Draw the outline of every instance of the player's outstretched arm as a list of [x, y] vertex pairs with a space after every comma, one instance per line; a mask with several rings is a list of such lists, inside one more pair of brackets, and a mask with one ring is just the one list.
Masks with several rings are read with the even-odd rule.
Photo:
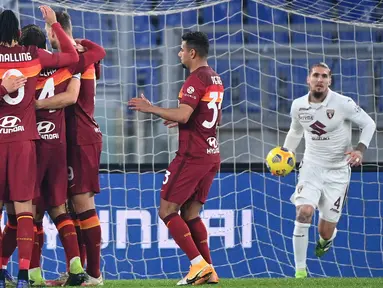
[[78, 54], [70, 39], [57, 21], [55, 12], [48, 6], [43, 6], [39, 7], [47, 24], [51, 26], [59, 41], [61, 50], [63, 52], [55, 53], [51, 53], [43, 49], [38, 49], [39, 59], [41, 64], [43, 68], [56, 68], [68, 66], [78, 62], [79, 58]]
[[183, 123], [183, 124], [187, 123], [190, 117], [194, 110], [192, 107], [186, 104], [180, 104], [178, 108], [165, 108], [154, 106], [146, 99], [144, 95], [139, 98], [134, 98], [128, 101], [128, 107], [133, 110], [139, 111], [145, 113], [149, 113], [154, 114], [166, 120], [173, 121], [179, 123]]
[[86, 39], [75, 39], [76, 43], [86, 48], [86, 51], [79, 56], [79, 61], [76, 68], [75, 73], [83, 73], [86, 68], [87, 67], [92, 64], [98, 62], [103, 59], [106, 55], [106, 51], [102, 47], [91, 41]]
[[57, 109], [64, 108], [71, 105], [76, 103], [77, 101], [80, 89], [80, 75], [74, 75], [70, 81], [66, 89], [66, 91], [45, 99], [40, 100], [36, 100], [35, 105], [35, 106], [37, 110], [42, 109]]
[[14, 77], [10, 78], [12, 77], [8, 75], [9, 76], [4, 77], [2, 80], [0, 87], [0, 96], [1, 98], [8, 94], [16, 91], [23, 86], [24, 86], [27, 81], [27, 78], [24, 76]]
[[363, 155], [364, 151], [368, 148], [371, 140], [376, 130], [376, 124], [372, 118], [362, 109], [350, 98], [345, 99], [347, 102], [342, 106], [347, 119], [359, 126], [361, 132], [358, 144], [356, 148], [352, 151], [348, 151], [344, 153], [349, 155], [348, 163], [352, 166], [357, 166], [361, 165], [363, 159]]
[[294, 101], [291, 107], [291, 113], [290, 113], [292, 121], [283, 146], [284, 147], [293, 152], [295, 152], [295, 151], [299, 144], [302, 138], [304, 130], [302, 126], [299, 121], [295, 107]]

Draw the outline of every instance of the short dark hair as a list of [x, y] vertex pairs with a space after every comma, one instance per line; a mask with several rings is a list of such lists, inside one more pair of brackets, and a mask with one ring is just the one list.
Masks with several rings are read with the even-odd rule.
[[6, 43], [10, 45], [12, 44], [12, 41], [19, 41], [20, 34], [19, 25], [19, 21], [16, 16], [12, 10], [4, 10], [0, 15], [0, 42], [2, 43]]
[[22, 28], [21, 35], [19, 43], [24, 46], [32, 46], [30, 45], [36, 46], [39, 48], [46, 49], [46, 37], [43, 31], [39, 26], [32, 24], [25, 26]]
[[194, 49], [201, 58], [205, 58], [208, 56], [209, 48], [209, 42], [208, 37], [205, 33], [197, 31], [193, 31], [195, 32], [188, 32], [182, 35], [182, 40], [186, 42], [187, 47], [190, 49]]
[[69, 14], [67, 12], [63, 11], [57, 11], [55, 12], [57, 20], [57, 21], [62, 27], [66, 32], [71, 32], [72, 30], [71, 18]]
[[310, 71], [309, 69], [309, 74], [310, 76], [314, 68], [319, 67], [321, 67], [329, 70], [329, 74], [330, 78], [332, 74], [331, 75], [331, 70], [327, 64], [323, 62], [318, 62], [320, 63], [317, 63], [311, 66]]

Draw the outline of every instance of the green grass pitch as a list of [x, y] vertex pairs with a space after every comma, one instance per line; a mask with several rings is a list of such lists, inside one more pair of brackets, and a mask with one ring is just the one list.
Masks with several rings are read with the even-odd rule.
[[[383, 288], [383, 278], [313, 278], [303, 279], [281, 278], [266, 279], [262, 278], [248, 278], [246, 279], [221, 279], [220, 283], [216, 285], [204, 285], [199, 287], [229, 287], [234, 288], [239, 287], [250, 288], [254, 287], [269, 288], [293, 288], [297, 287], [310, 288], [344, 288]], [[105, 281], [104, 287], [118, 288], [127, 287], [149, 287], [153, 288], [170, 287], [176, 287], [177, 279], [172, 280], [125, 280]]]

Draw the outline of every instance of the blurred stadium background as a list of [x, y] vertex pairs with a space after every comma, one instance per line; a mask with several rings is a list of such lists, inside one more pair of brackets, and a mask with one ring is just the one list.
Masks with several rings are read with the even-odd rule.
[[[226, 87], [223, 103], [223, 120], [219, 132], [223, 169], [214, 182], [209, 200], [203, 215], [212, 235], [210, 243], [218, 273], [224, 277], [270, 277], [293, 276], [294, 268], [291, 239], [293, 229], [294, 207], [288, 202], [296, 181], [294, 173], [283, 179], [273, 177], [264, 170], [263, 161], [269, 150], [283, 141], [290, 123], [288, 114], [292, 100], [305, 94], [308, 67], [314, 63], [324, 61], [331, 67], [333, 75], [333, 90], [351, 97], [377, 121], [378, 130], [365, 159], [368, 163], [361, 171], [353, 174], [348, 205], [344, 208], [334, 249], [320, 261], [309, 252], [309, 269], [312, 276], [383, 276], [383, 230], [380, 162], [383, 158], [379, 143], [382, 143], [383, 81], [383, 2], [375, 0], [243, 0], [221, 1], [208, 0], [52, 1], [4, 1], [2, 6], [18, 11], [22, 26], [32, 23], [44, 26], [38, 6], [45, 2], [57, 9], [65, 9], [72, 16], [74, 38], [86, 38], [101, 44], [108, 53], [102, 64], [102, 77], [97, 86], [96, 105], [96, 117], [104, 136], [101, 173], [102, 193], [96, 199], [103, 228], [103, 269], [106, 279], [153, 278], [180, 277], [188, 268], [187, 260], [168, 236], [157, 216], [158, 196], [164, 170], [177, 148], [177, 131], [165, 128], [157, 117], [136, 114], [126, 109], [127, 100], [143, 92], [154, 104], [166, 107], [176, 107], [178, 92], [188, 73], [182, 69], [177, 56], [182, 33], [188, 30], [199, 30], [207, 33], [211, 42], [209, 63], [221, 76]], [[61, 248], [47, 219], [46, 226], [47, 244], [44, 250], [44, 266], [47, 278], [54, 277], [65, 268]], [[317, 237], [316, 229], [310, 228], [310, 250]], [[355, 129], [354, 138], [357, 142], [359, 130]], [[304, 148], [301, 144], [298, 155], [298, 161]]]

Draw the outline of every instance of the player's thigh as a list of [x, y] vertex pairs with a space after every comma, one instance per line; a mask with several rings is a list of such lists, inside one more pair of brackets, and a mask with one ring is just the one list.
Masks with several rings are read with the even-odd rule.
[[347, 196], [350, 181], [351, 171], [348, 166], [343, 169], [330, 170], [326, 175], [326, 184], [325, 182], [323, 193], [318, 205], [319, 213], [320, 218], [329, 222], [334, 223], [338, 222], [342, 212]]
[[21, 142], [14, 142], [10, 144], [8, 152], [7, 173], [9, 192], [9, 200], [14, 201], [27, 201], [35, 198], [35, 189], [37, 172], [36, 149], [34, 141], [25, 141]]
[[76, 145], [68, 146], [68, 179], [69, 181], [68, 186], [69, 196], [91, 192], [94, 193], [100, 193], [99, 174], [100, 159], [102, 148], [102, 143], [94, 143], [96, 144], [82, 145]]
[[0, 146], [0, 195], [0, 201], [1, 201], [5, 200], [7, 192], [7, 171], [8, 153], [9, 145], [12, 143], [1, 143]]
[[41, 193], [47, 206], [50, 207], [56, 207], [66, 203], [67, 197], [68, 182], [67, 165], [66, 144], [60, 144], [56, 145], [51, 149], [50, 154], [55, 155], [50, 160], [48, 168], [46, 171], [42, 186], [41, 187]]
[[321, 197], [323, 184], [321, 178], [320, 168], [314, 166], [309, 163], [304, 163], [299, 170], [298, 183], [294, 192], [290, 199], [292, 203], [296, 206], [305, 205], [310, 205], [315, 208], [319, 207], [318, 206], [320, 197]]
[[206, 166], [200, 165], [194, 165], [186, 162], [186, 158], [176, 157], [171, 163], [165, 173], [163, 183], [161, 190], [161, 198], [169, 202], [174, 203], [181, 205], [185, 203], [195, 192], [198, 184], [208, 171], [206, 170]]
[[209, 193], [211, 187], [215, 177], [220, 167], [219, 163], [215, 164], [207, 165], [205, 166], [210, 166], [210, 169], [200, 181], [197, 186], [197, 189], [195, 193], [192, 198], [193, 198], [193, 200], [197, 201], [203, 204], [205, 203]]

